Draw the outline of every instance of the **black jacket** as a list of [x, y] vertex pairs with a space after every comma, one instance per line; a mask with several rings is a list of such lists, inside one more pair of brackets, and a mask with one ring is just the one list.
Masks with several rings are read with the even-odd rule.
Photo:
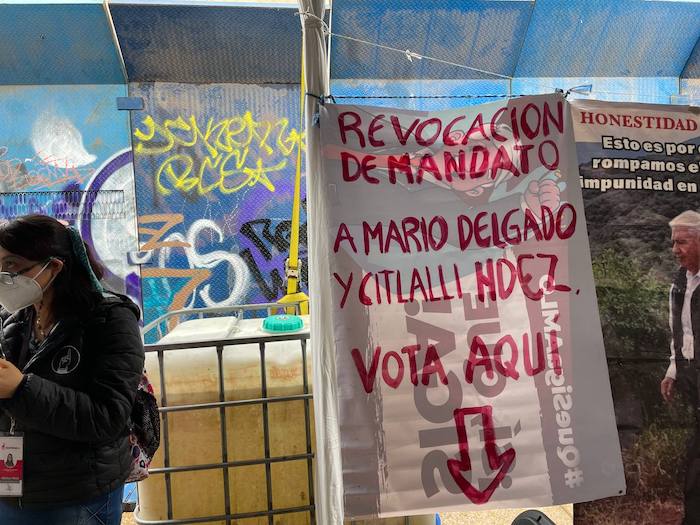
[[18, 503], [25, 507], [45, 507], [87, 500], [114, 490], [125, 481], [130, 472], [131, 464], [128, 423], [144, 364], [144, 351], [138, 323], [140, 309], [126, 297], [109, 296], [84, 320], [72, 319], [61, 321], [24, 367], [19, 361], [26, 355], [26, 343], [30, 337], [33, 311], [31, 307], [11, 315], [0, 309], [3, 322], [3, 348], [8, 360], [21, 367], [27, 378], [10, 400], [0, 400], [0, 432], [9, 432], [11, 415], [16, 421], [16, 431], [24, 433], [24, 495]]

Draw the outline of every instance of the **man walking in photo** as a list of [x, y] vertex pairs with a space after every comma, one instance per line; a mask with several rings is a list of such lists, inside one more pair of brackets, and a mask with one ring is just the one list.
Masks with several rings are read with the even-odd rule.
[[661, 394], [666, 401], [671, 401], [674, 390], [678, 390], [691, 404], [694, 410], [695, 429], [688, 448], [684, 492], [685, 515], [682, 525], [700, 525], [700, 434], [698, 430], [698, 372], [696, 356], [700, 357], [700, 336], [696, 337], [700, 332], [700, 259], [700, 213], [693, 211], [685, 211], [669, 222], [672, 232], [672, 252], [680, 266], [670, 290], [669, 305], [669, 321], [672, 335], [670, 364], [661, 385]]

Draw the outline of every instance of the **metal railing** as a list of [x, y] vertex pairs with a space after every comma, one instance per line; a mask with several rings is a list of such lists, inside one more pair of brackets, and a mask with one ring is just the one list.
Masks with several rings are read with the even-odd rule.
[[268, 316], [278, 311], [284, 311], [289, 308], [293, 308], [297, 316], [300, 312], [300, 302], [291, 302], [286, 304], [276, 303], [266, 303], [254, 304], [234, 305], [222, 307], [211, 307], [187, 309], [169, 311], [143, 327], [142, 334], [145, 339], [151, 331], [156, 330], [159, 338], [164, 337], [163, 326], [167, 327], [168, 321], [173, 318], [177, 317], [200, 318], [217, 316], [223, 314], [234, 314], [239, 322], [246, 312], [256, 312], [265, 311]]
[[[228, 525], [234, 520], [267, 516], [268, 525], [273, 525], [275, 515], [307, 512], [311, 523], [315, 523], [313, 460], [311, 433], [311, 398], [307, 368], [307, 332], [260, 337], [232, 338], [213, 341], [205, 341], [165, 344], [151, 344], [145, 346], [146, 353], [157, 353], [160, 384], [160, 397], [159, 401], [162, 424], [161, 430], [163, 459], [163, 467], [149, 469], [152, 476], [164, 476], [167, 520], [148, 520], [140, 518], [138, 506], [135, 512], [136, 522], [142, 525], [180, 525], [223, 521]], [[164, 356], [166, 352], [178, 351], [195, 348], [216, 348], [218, 368], [218, 402], [169, 406], [167, 395]], [[185, 465], [172, 465], [169, 430], [169, 413], [219, 409], [222, 461], [217, 463]], [[173, 514], [172, 473], [221, 469], [224, 491], [224, 515], [174, 519]], [[227, 435], [226, 408], [247, 405], [262, 405], [264, 457], [257, 459], [230, 462]], [[261, 398], [227, 401], [225, 397], [224, 350], [235, 351], [235, 346], [257, 344], [259, 348], [260, 360]], [[300, 346], [303, 388], [303, 394], [269, 397], [266, 364], [267, 344], [281, 341], [299, 341]], [[270, 425], [268, 409], [270, 404], [287, 401], [303, 401], [306, 450], [304, 454], [272, 456], [270, 445]], [[264, 464], [265, 469], [267, 509], [262, 512], [231, 513], [231, 496], [229, 488], [229, 468]], [[307, 465], [309, 504], [295, 507], [274, 508], [273, 501], [271, 464], [305, 460]], [[156, 328], [161, 335], [161, 325], [173, 316], [193, 316], [201, 317], [232, 312], [240, 319], [246, 311], [257, 310], [273, 311], [291, 307], [298, 308], [298, 304], [284, 304], [270, 303], [261, 305], [239, 305], [231, 307], [188, 310], [170, 312], [145, 327], [144, 334]]]

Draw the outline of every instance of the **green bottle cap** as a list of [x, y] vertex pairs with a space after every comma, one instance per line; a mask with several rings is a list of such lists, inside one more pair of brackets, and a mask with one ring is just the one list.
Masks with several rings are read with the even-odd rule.
[[303, 329], [304, 325], [303, 321], [300, 316], [283, 314], [284, 315], [272, 315], [264, 319], [263, 324], [263, 330], [273, 333], [284, 333], [297, 331]]

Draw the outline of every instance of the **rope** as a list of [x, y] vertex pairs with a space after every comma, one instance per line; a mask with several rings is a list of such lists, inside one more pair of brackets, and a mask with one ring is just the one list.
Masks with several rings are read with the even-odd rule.
[[473, 95], [436, 95], [414, 96], [386, 96], [382, 95], [370, 96], [335, 96], [336, 99], [464, 99], [487, 98], [514, 98], [527, 95], [523, 94], [475, 94]]
[[326, 22], [307, 10], [304, 12], [300, 11], [298, 15], [315, 21], [321, 26], [325, 35], [347, 40], [402, 54], [412, 63], [414, 59], [419, 60], [425, 60], [447, 65], [501, 78], [513, 81], [513, 77], [486, 70], [452, 62], [434, 57], [419, 54], [407, 49], [404, 50], [368, 41], [353, 37], [332, 32]]

